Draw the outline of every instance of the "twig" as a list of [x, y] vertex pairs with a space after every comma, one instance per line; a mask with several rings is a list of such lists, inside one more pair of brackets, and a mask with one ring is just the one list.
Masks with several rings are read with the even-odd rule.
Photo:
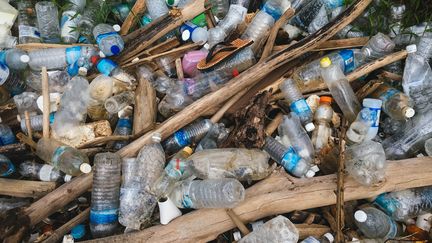
[[216, 25], [216, 21], [212, 12], [211, 13], [211, 8], [207, 8], [205, 12], [205, 16], [207, 24], [207, 26], [210, 30], [210, 28], [214, 28]]
[[345, 159], [345, 138], [347, 126], [347, 121], [343, 117], [339, 141], [339, 157], [338, 161], [337, 182], [337, 189], [336, 193], [337, 197], [336, 206], [336, 224], [337, 228], [336, 237], [336, 243], [343, 243], [344, 241], [343, 231], [344, 225], [344, 177], [345, 163], [344, 165]]
[[398, 81], [402, 81], [402, 76], [397, 74], [392, 73], [387, 71], [383, 71], [381, 74], [383, 77], [388, 78], [392, 80]]
[[275, 117], [267, 126], [265, 130], [265, 132], [267, 136], [271, 136], [276, 130], [280, 124], [283, 118], [283, 114], [282, 113], [278, 113]]
[[120, 34], [122, 35], [126, 35], [132, 27], [136, 24], [137, 20], [139, 20], [138, 15], [139, 15], [144, 12], [146, 8], [146, 4], [145, 0], [137, 0], [134, 5], [127, 17], [123, 23], [121, 27]]
[[182, 66], [181, 58], [177, 58], [175, 61], [176, 70], [177, 74], [177, 78], [180, 80], [184, 79], [183, 67]]
[[36, 149], [37, 145], [34, 141], [27, 136], [20, 132], [15, 136], [20, 140], [20, 142], [24, 143], [28, 145], [33, 149]]
[[236, 215], [232, 209], [227, 209], [226, 212], [231, 219], [237, 227], [241, 232], [244, 235], [246, 235], [250, 233], [250, 231], [248, 229], [242, 221], [238, 216], [239, 215]]
[[123, 141], [128, 140], [132, 137], [131, 136], [127, 136], [113, 135], [114, 136], [99, 137], [87, 142], [82, 144], [77, 147], [78, 149], [82, 149], [90, 147], [97, 145], [101, 145], [111, 141]]
[[[335, 40], [328, 40], [312, 50], [313, 51], [336, 50], [339, 49], [345, 49], [350, 48], [361, 47], [365, 45], [369, 39], [368, 37], [361, 37], [359, 38], [354, 38]], [[291, 44], [274, 46], [272, 52], [277, 52], [284, 49], [288, 47], [288, 46], [292, 44], [290, 43]]]
[[48, 80], [47, 68], [46, 67], [42, 67], [42, 85], [43, 105], [43, 137], [45, 138], [49, 138], [50, 136], [49, 126], [50, 106], [50, 98]]
[[211, 118], [211, 120], [213, 123], [217, 123], [224, 115], [227, 110], [239, 100], [250, 90], [248, 88], [240, 92], [234, 96], [223, 105]]
[[27, 134], [30, 140], [31, 139], [32, 141], [32, 129], [30, 119], [29, 112], [27, 110], [24, 112], [25, 118], [25, 122], [27, 130]]

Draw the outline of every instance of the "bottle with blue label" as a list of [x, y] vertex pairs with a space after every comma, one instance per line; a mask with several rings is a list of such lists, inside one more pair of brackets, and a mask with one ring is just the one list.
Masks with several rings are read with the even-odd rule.
[[76, 43], [78, 40], [80, 34], [77, 28], [81, 17], [81, 13], [84, 8], [86, 4], [86, 0], [70, 0], [66, 5], [66, 7], [62, 14], [60, 23], [61, 35], [61, 40], [65, 43]]
[[360, 210], [356, 211], [354, 215], [355, 223], [364, 236], [368, 238], [381, 238], [385, 240], [390, 239], [396, 238], [398, 236], [402, 235], [403, 231], [401, 225], [400, 225], [380, 210], [373, 207], [365, 207]]
[[365, 140], [372, 140], [378, 133], [380, 118], [382, 103], [382, 101], [378, 99], [365, 98], [362, 102], [364, 108], [368, 108], [371, 112], [372, 116], [372, 124], [370, 128], [369, 128], [365, 137]]
[[273, 18], [276, 22], [283, 14], [287, 9], [291, 7], [291, 4], [289, 0], [269, 0], [267, 1], [266, 1], [262, 9], [262, 11], [264, 11], [273, 17]]
[[346, 141], [347, 145], [359, 144], [366, 140], [366, 136], [369, 130], [372, 126], [373, 124], [376, 120], [377, 113], [375, 111], [368, 108], [363, 108], [358, 114], [355, 121], [351, 123], [347, 131], [346, 136]]
[[99, 238], [108, 236], [113, 234], [118, 226], [118, 216], [120, 191], [121, 173], [121, 160], [120, 156], [114, 153], [100, 153], [95, 155], [94, 162], [94, 166], [93, 183], [91, 196], [90, 219], [90, 230], [94, 238]]
[[238, 180], [230, 178], [225, 178], [221, 179], [195, 180], [185, 180], [173, 190], [169, 197], [178, 208], [187, 208], [191, 209], [208, 208], [233, 208], [243, 201], [245, 196], [245, 190], [242, 184]]
[[30, 60], [30, 58], [25, 51], [16, 48], [0, 51], [0, 63], [4, 65], [8, 66], [8, 68], [15, 70], [22, 70], [26, 69]]
[[14, 164], [8, 158], [2, 154], [0, 154], [0, 177], [7, 177], [14, 173], [16, 169], [15, 168]]
[[333, 243], [334, 241], [334, 237], [331, 233], [327, 233], [322, 236], [322, 237], [318, 239], [312, 236], [307, 237], [307, 238], [300, 242], [301, 243]]
[[74, 240], [78, 240], [83, 238], [85, 236], [86, 232], [86, 225], [82, 224], [78, 224], [72, 228], [70, 233]]
[[100, 58], [97, 56], [92, 56], [91, 59], [92, 64], [95, 65], [99, 72], [104, 75], [107, 76], [114, 78], [119, 81], [123, 82], [133, 87], [137, 85], [136, 82], [136, 78], [132, 75], [128, 73], [124, 70], [115, 62], [109, 59], [105, 58]]
[[124, 48], [124, 42], [121, 36], [116, 32], [120, 31], [120, 26], [116, 25], [112, 26], [108, 24], [99, 24], [94, 27], [93, 31], [93, 35], [102, 53], [106, 56], [111, 56], [118, 55]]
[[17, 2], [18, 17], [17, 18], [19, 38], [19, 44], [34, 43], [41, 43], [41, 36], [39, 30], [37, 26], [36, 11], [34, 7], [34, 4], [32, 0], [23, 0]]
[[293, 79], [288, 78], [281, 83], [280, 87], [285, 99], [289, 102], [291, 111], [295, 113], [299, 117], [301, 122], [305, 127], [307, 132], [312, 132], [315, 128], [313, 121], [313, 115], [311, 110], [305, 99], [303, 97], [302, 93]]
[[[113, 133], [113, 135], [127, 136], [132, 134], [132, 121], [130, 117], [126, 117], [124, 118], [120, 118], [117, 123], [116, 127]], [[126, 140], [124, 141], [118, 141], [113, 144], [113, 149], [115, 150], [119, 150], [124, 147], [130, 142]]]
[[8, 125], [4, 124], [1, 123], [1, 118], [0, 120], [0, 140], [2, 145], [7, 145], [16, 143], [15, 135], [14, 134], [11, 129]]

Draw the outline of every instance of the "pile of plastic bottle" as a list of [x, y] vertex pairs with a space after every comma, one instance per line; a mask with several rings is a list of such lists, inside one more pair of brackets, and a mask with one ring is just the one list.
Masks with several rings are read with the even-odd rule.
[[[346, 126], [344, 162], [347, 174], [362, 186], [373, 187], [385, 181], [387, 160], [397, 160], [432, 155], [432, 72], [430, 64], [432, 53], [432, 36], [427, 22], [402, 30], [402, 21], [406, 8], [401, 3], [389, 6], [388, 32], [374, 34], [363, 47], [322, 52], [320, 58], [302, 63], [289, 77], [284, 77], [279, 86], [283, 99], [273, 104], [284, 114], [276, 132], [266, 135], [263, 147], [231, 148], [223, 147], [235, 125], [231, 116], [227, 115], [217, 123], [205, 116], [185, 126], [166, 139], [159, 133], [152, 133], [152, 143], [143, 146], [134, 158], [122, 158], [117, 152], [128, 145], [137, 133], [133, 125], [137, 88], [141, 79], [148, 80], [156, 95], [157, 123], [163, 122], [204, 96], [221, 88], [237, 75], [254, 66], [260, 57], [270, 31], [286, 10], [292, 8], [296, 13], [281, 27], [286, 43], [313, 34], [341, 14], [347, 6], [344, 1], [326, 0], [266, 0], [257, 9], [247, 0], [208, 0], [216, 25], [210, 28], [204, 13], [183, 24], [160, 39], [156, 45], [174, 37], [182, 44], [194, 42], [200, 47], [181, 53], [179, 57], [160, 56], [148, 64], [141, 64], [135, 69], [125, 69], [118, 61], [128, 44], [119, 31], [136, 1], [71, 0], [60, 7], [57, 2], [24, 0], [10, 1], [0, 0], [0, 150], [0, 178], [51, 182], [59, 184], [68, 183], [83, 174], [93, 173], [93, 186], [90, 192], [83, 195], [33, 229], [30, 242], [43, 238], [85, 209], [90, 207], [90, 216], [65, 236], [64, 242], [92, 239], [141, 230], [159, 223], [164, 225], [194, 209], [233, 208], [245, 202], [246, 189], [255, 182], [265, 179], [276, 170], [284, 170], [291, 176], [307, 180], [313, 177], [335, 173], [326, 166], [339, 156], [341, 126]], [[352, 213], [359, 239], [348, 239], [353, 242], [380, 242], [414, 234], [426, 236], [415, 240], [431, 240], [432, 206], [432, 186], [380, 194], [359, 207]], [[300, 238], [299, 231], [290, 219], [291, 214], [283, 214], [250, 224], [254, 231], [246, 235], [236, 231], [229, 231], [230, 242], [333, 242], [335, 232]], [[407, 50], [408, 56], [404, 62], [396, 62], [355, 81], [364, 85], [370, 80], [379, 79], [372, 91], [359, 98], [358, 86], [354, 90], [347, 76], [359, 67], [401, 50]], [[197, 70], [197, 64], [208, 56], [209, 50], [222, 42], [229, 43], [234, 37], [254, 42], [206, 71]], [[147, 10], [139, 17], [137, 28], [142, 28], [164, 17], [173, 9], [182, 9], [194, 0], [145, 0]], [[335, 37], [341, 39], [369, 36], [357, 28], [374, 10], [374, 3], [359, 18], [341, 30]], [[42, 74], [46, 67], [48, 77], [50, 137], [42, 137], [44, 104]], [[37, 199], [0, 196], [0, 212], [27, 206]], [[90, 149], [83, 149], [82, 145], [101, 136], [95, 127], [104, 123], [109, 136], [123, 136], [128, 138], [95, 145]], [[323, 85], [329, 87], [325, 94], [302, 94], [303, 88]], [[30, 131], [35, 146], [22, 145], [17, 138], [17, 132], [28, 136]], [[8, 153], [13, 146], [27, 146], [22, 154]], [[183, 77], [177, 76], [175, 59], [180, 57]], [[376, 75], [381, 71], [390, 72], [401, 80]], [[105, 9], [109, 10], [105, 19], [99, 17]]]

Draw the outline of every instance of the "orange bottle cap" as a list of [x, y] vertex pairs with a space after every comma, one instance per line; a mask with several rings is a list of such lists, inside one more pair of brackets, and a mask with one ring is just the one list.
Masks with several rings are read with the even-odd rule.
[[321, 96], [320, 99], [320, 103], [331, 103], [332, 102], [332, 98], [328, 96]]

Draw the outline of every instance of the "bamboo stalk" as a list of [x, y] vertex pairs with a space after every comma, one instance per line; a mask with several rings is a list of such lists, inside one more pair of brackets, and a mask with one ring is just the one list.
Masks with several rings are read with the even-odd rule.
[[90, 208], [87, 208], [87, 209], [83, 211], [79, 214], [63, 225], [59, 228], [54, 231], [47, 239], [42, 242], [44, 243], [56, 243], [60, 241], [63, 237], [67, 233], [72, 230], [72, 228], [88, 219], [90, 212]]
[[138, 15], [139, 15], [145, 11], [146, 7], [146, 5], [145, 0], [137, 0], [131, 10], [127, 17], [123, 23], [121, 27], [120, 34], [122, 35], [126, 35], [129, 31], [136, 23], [138, 19]]
[[43, 137], [45, 138], [49, 138], [50, 136], [49, 124], [50, 106], [50, 98], [49, 89], [48, 78], [47, 69], [46, 67], [42, 67], [42, 86], [43, 106]]
[[47, 194], [52, 191], [56, 188], [56, 183], [54, 182], [31, 181], [27, 180], [22, 180], [8, 179], [0, 178], [0, 195], [4, 195], [23, 198], [29, 197], [34, 198], [39, 198]]
[[209, 9], [206, 9], [205, 13], [206, 23], [207, 21], [207, 26], [210, 30], [210, 28], [214, 28], [216, 25], [216, 21], [212, 12], [211, 13], [211, 8], [207, 8]]
[[92, 147], [98, 145], [105, 144], [112, 141], [123, 141], [128, 140], [132, 137], [131, 136], [113, 135], [112, 136], [98, 137], [92, 140], [82, 144], [77, 147], [79, 149], [87, 148]]

